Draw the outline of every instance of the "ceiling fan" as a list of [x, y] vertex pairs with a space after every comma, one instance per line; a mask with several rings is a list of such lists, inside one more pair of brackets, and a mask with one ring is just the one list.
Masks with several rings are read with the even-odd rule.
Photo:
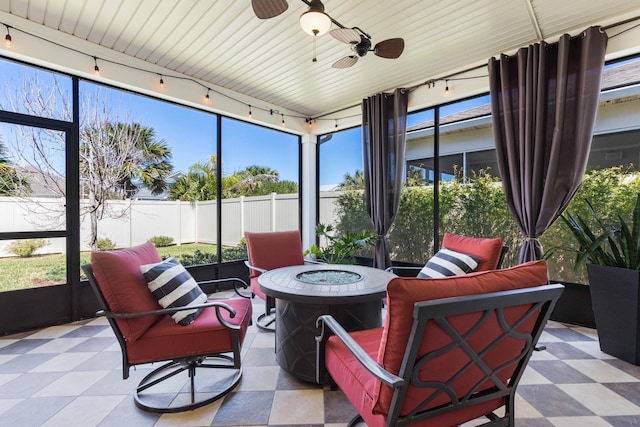
[[[380, 57], [392, 59], [398, 58], [404, 50], [404, 40], [400, 38], [392, 38], [379, 42], [372, 47], [371, 36], [358, 27], [348, 28], [341, 24], [324, 12], [324, 6], [320, 0], [300, 0], [309, 6], [308, 10], [301, 15], [300, 24], [304, 31], [315, 37], [323, 34], [328, 31], [332, 23], [339, 27], [329, 32], [333, 37], [344, 43], [350, 44], [354, 53], [338, 60], [331, 67], [336, 68], [347, 68], [356, 64], [359, 58], [365, 56], [369, 51]], [[261, 19], [267, 19], [280, 15], [288, 9], [288, 2], [284, 0], [252, 0], [252, 5], [255, 15]], [[316, 61], [314, 43], [314, 62]]]

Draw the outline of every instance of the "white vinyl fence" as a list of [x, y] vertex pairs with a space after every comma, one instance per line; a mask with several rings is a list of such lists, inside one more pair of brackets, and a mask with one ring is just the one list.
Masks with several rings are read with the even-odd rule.
[[[175, 244], [194, 243], [216, 244], [217, 240], [217, 201], [185, 202], [175, 201], [127, 200], [113, 200], [108, 202], [108, 213], [98, 224], [98, 238], [110, 238], [117, 247], [128, 247], [142, 243], [154, 236], [170, 236]], [[264, 196], [231, 198], [222, 200], [222, 243], [226, 246], [235, 246], [241, 241], [245, 230], [258, 231], [270, 231], [298, 229], [299, 203], [297, 194], [272, 194]], [[18, 232], [44, 230], [64, 230], [64, 200], [52, 198], [37, 198], [26, 199], [0, 196], [0, 232]], [[321, 218], [324, 223], [335, 222], [334, 203], [340, 192], [321, 192], [320, 203]], [[62, 253], [66, 251], [64, 239], [48, 239], [48, 244], [37, 253]], [[90, 218], [85, 214], [81, 220], [81, 250], [88, 250], [87, 242], [90, 232]], [[5, 248], [13, 241], [0, 241], [0, 257], [13, 256]]]

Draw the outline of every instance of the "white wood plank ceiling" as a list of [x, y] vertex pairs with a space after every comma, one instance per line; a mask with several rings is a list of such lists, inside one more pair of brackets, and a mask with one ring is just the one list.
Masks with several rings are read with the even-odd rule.
[[324, 0], [325, 12], [346, 27], [359, 27], [371, 35], [374, 44], [387, 38], [400, 37], [405, 40], [405, 51], [399, 59], [385, 59], [369, 54], [347, 69], [332, 69], [333, 62], [351, 53], [349, 46], [326, 34], [317, 40], [317, 62], [312, 62], [312, 38], [300, 29], [298, 18], [308, 7], [300, 0], [288, 0], [289, 10], [275, 18], [260, 20], [254, 14], [249, 0], [0, 0], [0, 10], [27, 20], [188, 76], [312, 117], [359, 103], [362, 98], [381, 91], [418, 83], [486, 62], [489, 57], [503, 53], [513, 53], [517, 48], [543, 39], [552, 40], [562, 33], [576, 34], [591, 25], [607, 25], [640, 14], [640, 0]]

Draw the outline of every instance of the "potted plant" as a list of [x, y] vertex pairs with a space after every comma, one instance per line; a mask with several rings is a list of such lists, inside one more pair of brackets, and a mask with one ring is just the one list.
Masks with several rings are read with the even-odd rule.
[[356, 264], [356, 254], [362, 249], [367, 246], [372, 246], [375, 242], [375, 236], [371, 231], [353, 232], [347, 232], [340, 236], [335, 236], [331, 234], [335, 229], [332, 225], [317, 224], [316, 229], [316, 235], [327, 240], [328, 243], [324, 248], [314, 244], [309, 249], [304, 252], [304, 256], [310, 256], [316, 261], [334, 264]]
[[596, 326], [602, 351], [635, 365], [640, 365], [640, 195], [638, 193], [630, 221], [618, 213], [616, 224], [606, 224], [588, 200], [586, 202], [593, 221], [588, 222], [578, 215], [574, 217], [567, 213], [559, 218], [570, 228], [579, 248], [561, 248], [575, 252], [575, 268], [586, 265]]

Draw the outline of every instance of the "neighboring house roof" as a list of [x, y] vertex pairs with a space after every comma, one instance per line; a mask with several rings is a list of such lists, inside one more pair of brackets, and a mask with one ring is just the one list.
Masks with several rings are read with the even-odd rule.
[[[31, 190], [29, 194], [30, 197], [63, 197], [65, 192], [65, 187], [66, 183], [64, 177], [57, 177], [45, 172], [40, 171], [33, 167], [16, 167], [15, 169], [18, 176], [22, 179], [26, 179], [29, 184]], [[169, 200], [169, 190], [157, 195], [152, 194], [150, 190], [145, 187], [141, 187], [135, 197], [140, 200]], [[173, 173], [168, 177], [167, 182], [169, 187], [174, 183], [176, 178], [185, 175], [181, 170]]]
[[[640, 60], [634, 60], [634, 61], [605, 68], [602, 79], [601, 90], [607, 90], [631, 84], [640, 82]], [[440, 118], [440, 124], [442, 125], [484, 116], [492, 114], [490, 104], [484, 104], [479, 106], [451, 114]], [[413, 132], [430, 128], [434, 126], [434, 120], [429, 120], [424, 122], [407, 127], [407, 133]]]
[[53, 175], [44, 171], [39, 170], [34, 167], [29, 166], [27, 167], [15, 167], [16, 173], [18, 177], [27, 181], [31, 190], [29, 194], [30, 197], [64, 197], [66, 183], [64, 177]]

